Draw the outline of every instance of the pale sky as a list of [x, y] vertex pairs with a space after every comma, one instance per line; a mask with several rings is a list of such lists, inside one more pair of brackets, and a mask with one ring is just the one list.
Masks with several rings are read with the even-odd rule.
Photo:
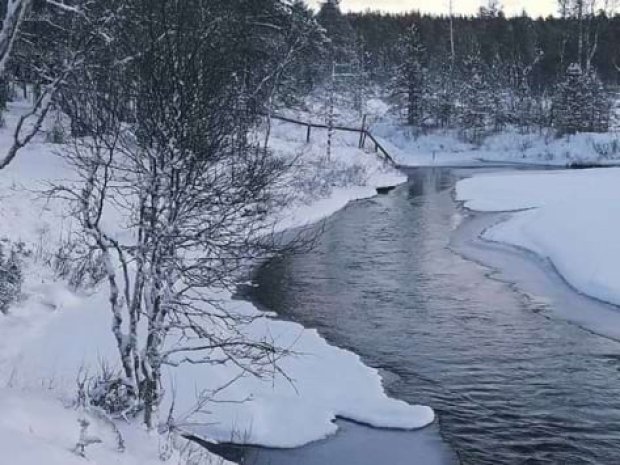
[[[397, 12], [416, 10], [429, 13], [440, 14], [445, 14], [449, 11], [448, 0], [341, 0], [341, 6], [344, 11], [362, 11], [367, 9]], [[500, 0], [506, 14], [511, 15], [519, 14], [524, 9], [532, 16], [555, 14], [557, 11], [557, 0]], [[485, 0], [453, 0], [454, 13], [472, 14], [476, 13], [479, 7], [489, 2]], [[323, 0], [309, 0], [309, 4], [315, 7]]]

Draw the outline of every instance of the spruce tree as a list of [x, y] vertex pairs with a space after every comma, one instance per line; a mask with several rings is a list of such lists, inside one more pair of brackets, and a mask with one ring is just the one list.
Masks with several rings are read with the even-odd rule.
[[584, 73], [579, 64], [573, 63], [567, 69], [565, 79], [557, 85], [553, 101], [553, 124], [559, 135], [581, 132], [606, 132], [609, 127], [611, 104], [610, 99], [601, 82], [594, 72]]
[[492, 95], [489, 83], [487, 81], [483, 66], [480, 61], [479, 56], [473, 56], [468, 59], [464, 65], [465, 80], [463, 86], [459, 116], [459, 123], [466, 140], [477, 144], [481, 142], [487, 130], [487, 125], [492, 109]]
[[591, 120], [590, 125], [590, 130], [593, 132], [607, 132], [609, 129], [611, 117], [612, 101], [602, 82], [596, 73], [592, 71], [587, 76], [588, 85], [591, 93], [591, 103], [589, 116]]
[[428, 94], [427, 88], [426, 49], [422, 41], [416, 25], [412, 25], [407, 32], [401, 38], [398, 45], [398, 50], [400, 57], [400, 63], [396, 69], [396, 81], [395, 89], [396, 93], [399, 98], [399, 103], [406, 108], [406, 115], [408, 124], [418, 126], [422, 125], [426, 116], [425, 112], [426, 102]]

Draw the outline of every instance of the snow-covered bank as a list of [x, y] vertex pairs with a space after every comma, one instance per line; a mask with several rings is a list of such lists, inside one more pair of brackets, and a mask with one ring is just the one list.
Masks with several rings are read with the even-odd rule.
[[510, 218], [511, 213], [475, 212], [459, 225], [451, 240], [451, 249], [457, 253], [484, 266], [488, 271], [490, 277], [516, 287], [518, 294], [522, 296], [526, 307], [542, 315], [562, 319], [593, 332], [620, 341], [620, 313], [616, 306], [592, 298], [576, 290], [560, 275], [548, 259], [544, 259], [530, 251], [508, 244], [485, 239], [483, 233], [499, 223]]
[[[70, 407], [64, 406], [52, 395], [39, 392], [26, 392], [10, 388], [0, 388], [0, 449], [3, 459], [3, 463], [15, 465], [81, 465], [88, 463], [103, 465], [176, 465], [188, 463], [194, 465], [221, 465], [232, 464], [210, 454], [185, 440], [179, 439], [168, 457], [160, 454], [163, 450], [157, 436], [148, 434], [144, 431], [131, 425], [123, 424], [118, 425], [125, 442], [123, 451], [119, 451], [116, 433], [109, 425], [93, 416], [83, 414]], [[94, 442], [85, 451], [86, 458], [79, 456], [74, 450], [77, 442], [79, 429], [78, 420], [86, 418], [89, 423], [87, 440]]]
[[[260, 312], [248, 302], [234, 301], [229, 293], [213, 294], [231, 313], [260, 317], [243, 330], [258, 340], [269, 340], [296, 353], [280, 362], [286, 376], [277, 373], [273, 379], [256, 379], [246, 374], [226, 389], [219, 390], [242, 371], [233, 365], [189, 365], [167, 370], [164, 377], [165, 397], [163, 411], [174, 401], [176, 418], [183, 428], [209, 440], [259, 444], [280, 447], [293, 447], [324, 438], [337, 430], [334, 420], [340, 417], [380, 427], [411, 429], [423, 427], [434, 420], [431, 408], [411, 405], [386, 397], [378, 371], [365, 366], [355, 354], [330, 346], [314, 331], [293, 323], [280, 321]], [[29, 415], [31, 429], [44, 428], [50, 404], [63, 408], [55, 399], [75, 399], [77, 373], [83, 369], [95, 374], [102, 360], [115, 362], [118, 350], [109, 327], [111, 320], [105, 287], [90, 294], [74, 294], [45, 267], [41, 258], [54, 251], [75, 226], [65, 214], [64, 207], [59, 201], [48, 202], [34, 191], [54, 180], [72, 178], [61, 160], [51, 153], [60, 147], [46, 144], [42, 135], [0, 176], [1, 213], [0, 236], [15, 241], [24, 241], [27, 247], [35, 252], [27, 268], [28, 277], [22, 302], [12, 308], [9, 316], [0, 316], [0, 332], [3, 342], [0, 354], [0, 381], [15, 399], [38, 398], [43, 407]], [[331, 160], [323, 160], [325, 136], [317, 133], [311, 144], [295, 136], [289, 127], [274, 125], [271, 146], [278, 155], [295, 158], [297, 193], [281, 219], [281, 227], [294, 227], [315, 222], [330, 215], [351, 201], [376, 195], [376, 188], [404, 182], [406, 178], [385, 164], [372, 153], [360, 151], [354, 138], [337, 135]], [[76, 412], [67, 412], [65, 436], [50, 439], [63, 453], [75, 443], [79, 434]], [[193, 409], [200, 394], [214, 395], [214, 399], [196, 413]], [[13, 463], [27, 463], [16, 449]], [[131, 463], [101, 458], [101, 463]], [[98, 452], [91, 452], [89, 458], [99, 460]], [[151, 463], [143, 456], [138, 463]], [[65, 444], [73, 433], [73, 444]], [[158, 439], [153, 437], [152, 446], [156, 448]], [[93, 451], [106, 446], [92, 445]], [[9, 137], [4, 130], [0, 137]]]
[[[278, 226], [282, 229], [294, 228], [315, 223], [331, 215], [346, 206], [349, 202], [375, 196], [379, 187], [392, 186], [407, 182], [407, 177], [384, 162], [371, 150], [362, 150], [358, 149], [359, 135], [354, 133], [335, 132], [330, 160], [326, 159], [327, 131], [315, 129], [311, 138], [311, 143], [306, 144], [306, 127], [275, 120], [272, 123], [270, 146], [275, 153], [286, 158], [296, 157], [296, 169], [290, 183], [301, 195], [297, 195], [296, 202], [284, 211]], [[307, 121], [313, 120], [312, 116], [296, 113], [295, 116]]]
[[515, 211], [507, 220], [487, 229], [483, 234], [483, 239], [509, 244], [529, 251], [549, 261], [571, 286], [587, 295], [620, 306], [620, 288], [617, 265], [620, 260], [620, 245], [616, 238], [620, 213], [620, 168], [574, 171], [526, 172], [478, 175], [457, 184], [457, 199], [464, 202], [466, 207], [473, 210], [489, 212]]
[[588, 163], [615, 164], [620, 163], [620, 136], [617, 131], [603, 134], [591, 133], [584, 133], [558, 138], [550, 131], [521, 134], [516, 130], [508, 129], [501, 133], [488, 137], [478, 146], [460, 141], [457, 131], [432, 131], [427, 134], [416, 134], [414, 129], [388, 120], [377, 123], [373, 130], [400, 164], [410, 166], [459, 165], [486, 162], [501, 162], [564, 166], [572, 164]]
[[[213, 392], [240, 374], [241, 370], [231, 366], [184, 365], [167, 371], [165, 381], [169, 394], [165, 399], [162, 409], [167, 412], [174, 386], [176, 412], [183, 428], [208, 440], [254, 444], [276, 447], [296, 447], [325, 437], [336, 432], [335, 418], [341, 417], [380, 427], [411, 429], [423, 427], [433, 421], [433, 411], [427, 407], [414, 406], [386, 397], [378, 372], [363, 365], [358, 356], [329, 345], [313, 330], [308, 330], [297, 324], [265, 317], [257, 320], [245, 330], [258, 339], [269, 336], [278, 346], [291, 348], [297, 354], [281, 360], [280, 365], [290, 380], [278, 374], [272, 379], [262, 380], [246, 375], [214, 398], [202, 412], [185, 417], [185, 412], [191, 412], [201, 391]], [[76, 372], [83, 366], [97, 368], [100, 358], [112, 359], [116, 348], [112, 336], [100, 330], [110, 324], [104, 293], [99, 293], [82, 300], [61, 312], [49, 324], [45, 332], [22, 350], [19, 363], [12, 366], [13, 383], [26, 387], [29, 380], [36, 385], [45, 380], [53, 380], [55, 386], [70, 395], [75, 386]], [[228, 311], [258, 316], [258, 310], [247, 302], [231, 300], [229, 295], [219, 295]]]

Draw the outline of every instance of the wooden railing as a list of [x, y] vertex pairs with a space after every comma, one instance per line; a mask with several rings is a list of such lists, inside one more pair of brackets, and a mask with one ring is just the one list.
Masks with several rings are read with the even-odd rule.
[[[359, 148], [364, 149], [365, 147], [367, 137], [374, 145], [374, 152], [382, 154], [384, 160], [396, 166], [396, 162], [388, 152], [370, 132], [366, 129], [365, 121], [366, 117], [361, 128], [355, 128], [336, 125], [331, 128], [336, 131], [351, 132], [360, 134]], [[306, 127], [307, 128], [306, 137], [306, 141], [308, 144], [311, 140], [311, 133], [313, 128], [320, 129], [329, 129], [328, 124], [315, 123], [302, 121], [280, 115], [272, 114], [269, 117], [273, 119], [281, 121]]]

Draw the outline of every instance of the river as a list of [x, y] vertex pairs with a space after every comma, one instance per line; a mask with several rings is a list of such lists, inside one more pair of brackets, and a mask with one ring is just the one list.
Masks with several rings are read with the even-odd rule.
[[[620, 464], [620, 344], [555, 316], [548, 306], [523, 295], [512, 286], [491, 277], [489, 269], [455, 253], [454, 236], [465, 215], [452, 198], [452, 189], [458, 177], [469, 174], [461, 170], [424, 168], [410, 171], [410, 181], [388, 195], [354, 203], [331, 218], [317, 247], [310, 252], [271, 261], [258, 270], [253, 299], [268, 310], [318, 330], [330, 343], [359, 353], [368, 365], [382, 369], [389, 395], [406, 401], [431, 405], [438, 415], [441, 436], [448, 447], [440, 445], [425, 456], [407, 456], [420, 436], [410, 436], [401, 447], [400, 461], [387, 459], [381, 464], [406, 463], [423, 465], [455, 462], [448, 449], [455, 452], [460, 463], [473, 465], [526, 464]], [[295, 451], [265, 451], [252, 464], [355, 465], [355, 457], [325, 459], [326, 444], [337, 444], [338, 435], [320, 445]], [[357, 443], [387, 451], [396, 448], [389, 440], [366, 432], [366, 440]], [[437, 425], [423, 439], [423, 444], [434, 444]], [[345, 427], [342, 438], [351, 437], [351, 431]]]

